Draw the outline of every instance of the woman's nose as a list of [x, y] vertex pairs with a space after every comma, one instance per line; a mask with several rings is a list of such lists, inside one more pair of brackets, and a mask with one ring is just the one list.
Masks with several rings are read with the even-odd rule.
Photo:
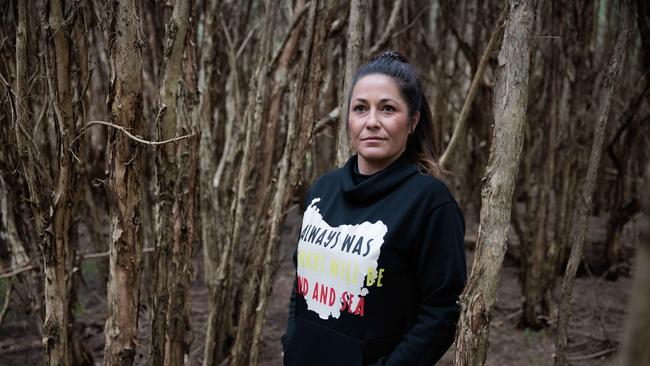
[[369, 128], [375, 128], [379, 126], [380, 125], [379, 116], [379, 111], [373, 108], [369, 111], [368, 115], [368, 119], [366, 125]]

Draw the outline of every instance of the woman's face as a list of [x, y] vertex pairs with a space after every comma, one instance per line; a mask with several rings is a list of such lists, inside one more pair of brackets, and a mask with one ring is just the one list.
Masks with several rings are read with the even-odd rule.
[[385, 168], [398, 158], [405, 149], [409, 134], [414, 130], [419, 119], [419, 111], [410, 119], [407, 104], [401, 94], [398, 86], [391, 77], [380, 74], [372, 74], [359, 79], [353, 89], [349, 108], [348, 125], [352, 145], [358, 154], [359, 171], [363, 174], [372, 174]]

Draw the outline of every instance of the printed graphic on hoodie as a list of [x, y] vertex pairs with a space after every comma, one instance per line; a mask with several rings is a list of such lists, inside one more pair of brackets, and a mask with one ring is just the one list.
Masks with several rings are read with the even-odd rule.
[[321, 199], [315, 197], [304, 213], [297, 255], [298, 259], [297, 267], [298, 281], [297, 292], [305, 298], [308, 309], [317, 313], [321, 319], [336, 318], [344, 311], [360, 316], [364, 315], [364, 297], [375, 287], [381, 287], [384, 270], [378, 267], [378, 260], [385, 236], [388, 230], [386, 225], [380, 220], [374, 223], [366, 222], [355, 225], [341, 225], [334, 228], [324, 221], [316, 205]]

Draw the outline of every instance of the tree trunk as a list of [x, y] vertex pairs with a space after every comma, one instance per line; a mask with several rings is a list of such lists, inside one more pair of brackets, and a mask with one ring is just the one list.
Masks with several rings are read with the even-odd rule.
[[[38, 158], [33, 139], [33, 123], [29, 116], [29, 108], [27, 102], [28, 71], [31, 64], [29, 56], [30, 38], [33, 32], [30, 28], [30, 2], [17, 3], [18, 22], [16, 31], [15, 108], [15, 135], [19, 162], [22, 175], [27, 187], [29, 207], [34, 218], [49, 217], [48, 200], [47, 192], [51, 192], [51, 183]], [[0, 199], [3, 203], [5, 226], [8, 232], [8, 239], [12, 246], [12, 267], [29, 264], [36, 267], [34, 271], [29, 271], [22, 276], [29, 288], [30, 306], [35, 316], [38, 327], [42, 333], [43, 319], [43, 286], [42, 265], [38, 257], [38, 249], [35, 244], [29, 245], [29, 238], [21, 239], [13, 216], [18, 212], [15, 200], [10, 194], [10, 187], [6, 185], [6, 198]], [[43, 220], [34, 219], [36, 237], [40, 237], [39, 244], [43, 245], [42, 240], [47, 238], [44, 232]], [[3, 179], [2, 186], [6, 184]]]
[[571, 313], [570, 302], [577, 269], [582, 257], [585, 235], [587, 229], [588, 221], [592, 208], [592, 201], [604, 140], [605, 130], [613, 95], [619, 83], [630, 31], [630, 21], [632, 14], [630, 0], [623, 0], [620, 9], [620, 26], [616, 44], [601, 90], [603, 90], [598, 103], [600, 107], [598, 118], [595, 128], [588, 169], [578, 201], [578, 211], [577, 224], [573, 232], [571, 254], [567, 265], [562, 287], [562, 292], [558, 317], [558, 335], [556, 341], [556, 351], [555, 366], [561, 366], [567, 365], [566, 352], [568, 340], [567, 329]]
[[[210, 3], [204, 22], [204, 37], [199, 74], [200, 102], [197, 110], [200, 127], [199, 161], [200, 187], [200, 212], [204, 261], [205, 281], [208, 291], [208, 314], [203, 365], [213, 365], [222, 358], [223, 350], [222, 334], [226, 332], [227, 327], [221, 320], [226, 318], [223, 309], [215, 303], [215, 280], [219, 266], [219, 260], [221, 253], [221, 246], [224, 242], [222, 234], [227, 223], [219, 220], [224, 209], [218, 203], [219, 198], [217, 188], [213, 183], [218, 165], [216, 161], [218, 157], [216, 144], [219, 124], [225, 125], [227, 116], [222, 112], [213, 117], [218, 102], [224, 104], [227, 78], [221, 51], [218, 47], [223, 40], [222, 34], [218, 32], [218, 2], [214, 1]], [[228, 153], [224, 146], [222, 151], [221, 162]], [[212, 223], [220, 221], [221, 227]]]
[[[190, 161], [177, 159], [188, 157], [186, 146], [190, 142], [183, 140], [178, 142], [164, 144], [156, 149], [156, 204], [155, 217], [156, 247], [154, 259], [154, 290], [151, 311], [151, 342], [150, 357], [153, 365], [179, 365], [183, 363], [184, 354], [188, 351], [184, 341], [186, 328], [190, 326], [185, 321], [188, 315], [185, 310], [186, 287], [184, 281], [191, 268], [187, 249], [180, 232], [183, 218], [179, 216], [187, 199], [185, 189], [193, 191], [192, 186], [184, 186], [183, 183], [194, 184], [177, 178], [186, 176]], [[157, 120], [158, 140], [172, 140], [177, 133], [177, 124], [181, 123], [180, 111], [185, 101], [181, 93], [184, 82], [182, 75], [183, 59], [189, 20], [190, 5], [184, 0], [177, 0], [174, 5], [172, 15], [166, 27], [166, 38], [162, 71], [163, 81], [160, 90], [160, 102]]]
[[[230, 256], [228, 266], [232, 268], [232, 263], [237, 247], [244, 247], [246, 239], [253, 241], [254, 237], [251, 229], [247, 230], [250, 225], [245, 224], [245, 214], [247, 210], [247, 188], [251, 183], [252, 173], [255, 167], [256, 151], [256, 143], [255, 138], [260, 135], [262, 121], [265, 117], [264, 112], [264, 103], [269, 87], [269, 63], [272, 57], [272, 40], [271, 35], [275, 32], [278, 14], [278, 5], [275, 1], [267, 0], [264, 4], [263, 32], [257, 66], [251, 78], [246, 110], [244, 117], [246, 131], [240, 168], [236, 184], [234, 207], [234, 219], [230, 228], [230, 234], [227, 250]], [[247, 266], [243, 269], [247, 276], [247, 282], [243, 291], [237, 324], [237, 329], [233, 345], [230, 351], [230, 360], [229, 364], [234, 366], [247, 365], [251, 353], [250, 344], [255, 342], [250, 333], [254, 319], [254, 306], [257, 298], [255, 288], [255, 273], [250, 273], [251, 269]], [[263, 250], [260, 248], [250, 248], [253, 257]], [[252, 234], [248, 239], [246, 234]]]
[[506, 249], [506, 235], [510, 221], [512, 197], [516, 180], [522, 146], [528, 99], [528, 86], [532, 32], [534, 28], [536, 7], [536, 0], [521, 1], [511, 0], [509, 6], [509, 15], [506, 23], [502, 47], [499, 54], [495, 98], [495, 123], [491, 151], [482, 193], [483, 198], [478, 232], [477, 247], [471, 274], [466, 287], [460, 299], [461, 311], [456, 340], [456, 353], [454, 362], [455, 366], [468, 365], [483, 365], [487, 355], [489, 326], [502, 264]]
[[635, 269], [628, 312], [625, 324], [622, 346], [620, 352], [618, 366], [633, 366], [650, 364], [650, 328], [650, 291], [648, 291], [648, 283], [650, 283], [650, 191], [646, 188], [650, 186], [650, 164], [646, 168], [645, 185], [646, 189], [641, 200], [641, 209], [643, 213], [641, 227], [641, 237], [640, 244], [636, 251], [635, 264]]
[[[108, 159], [110, 175], [108, 189], [109, 205], [111, 221], [110, 232], [110, 276], [107, 293], [107, 303], [108, 311], [105, 331], [106, 337], [104, 365], [131, 365], [135, 356], [138, 318], [139, 286], [142, 263], [141, 188], [142, 146], [114, 128], [109, 134]], [[134, 135], [144, 135], [144, 128], [142, 118], [142, 74], [141, 43], [137, 35], [140, 30], [140, 22], [134, 0], [111, 2], [111, 34], [115, 35], [110, 45], [112, 69], [111, 122], [127, 129]]]
[[252, 355], [249, 360], [251, 364], [257, 364], [265, 312], [271, 290], [273, 277], [278, 262], [277, 249], [279, 245], [281, 228], [292, 197], [296, 195], [301, 185], [301, 179], [304, 166], [304, 157], [308, 148], [308, 142], [311, 138], [314, 124], [318, 116], [318, 99], [323, 68], [322, 61], [324, 52], [328, 26], [332, 18], [331, 3], [327, 1], [317, 1], [312, 3], [309, 16], [307, 21], [302, 60], [298, 66], [298, 80], [296, 91], [297, 105], [311, 106], [300, 110], [289, 122], [283, 156], [280, 162], [276, 192], [272, 199], [270, 217], [268, 224], [268, 235], [260, 244], [266, 244], [263, 251], [259, 251], [259, 260], [255, 262], [254, 267], [261, 269], [260, 281], [257, 287], [257, 305], [255, 309]]
[[63, 2], [53, 0], [48, 2], [47, 20], [45, 32], [46, 42], [46, 66], [49, 90], [58, 134], [56, 143], [57, 153], [57, 164], [56, 175], [52, 186], [53, 190], [51, 205], [51, 222], [46, 222], [43, 227], [45, 231], [42, 235], [48, 238], [43, 241], [45, 262], [45, 296], [46, 314], [43, 334], [47, 365], [68, 365], [70, 361], [69, 333], [74, 324], [70, 324], [69, 309], [68, 282], [72, 275], [71, 261], [70, 234], [72, 210], [72, 195], [75, 175], [72, 157], [77, 151], [77, 144], [73, 144], [76, 131], [73, 116], [70, 65], [70, 41], [67, 35], [70, 26], [67, 22]]
[[340, 107], [339, 124], [337, 144], [336, 166], [342, 166], [351, 155], [347, 132], [348, 100], [348, 94], [355, 73], [361, 62], [361, 58], [363, 54], [364, 32], [364, 26], [366, 19], [367, 0], [352, 0], [350, 4], [350, 15], [349, 15], [345, 64], [342, 89], [340, 95]]

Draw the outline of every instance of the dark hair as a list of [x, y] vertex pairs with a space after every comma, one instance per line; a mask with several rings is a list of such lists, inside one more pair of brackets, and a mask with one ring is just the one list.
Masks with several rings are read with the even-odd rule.
[[[437, 151], [435, 146], [432, 114], [427, 101], [423, 94], [418, 76], [414, 68], [405, 57], [396, 51], [385, 51], [376, 56], [357, 70], [348, 94], [348, 105], [350, 105], [352, 91], [358, 80], [368, 75], [379, 74], [391, 77], [397, 84], [401, 94], [407, 103], [409, 116], [413, 117], [416, 112], [420, 112], [419, 121], [414, 131], [409, 135], [405, 152], [409, 158], [428, 174], [438, 177], [442, 176], [443, 172], [435, 157]], [[348, 124], [349, 107], [345, 118]]]

